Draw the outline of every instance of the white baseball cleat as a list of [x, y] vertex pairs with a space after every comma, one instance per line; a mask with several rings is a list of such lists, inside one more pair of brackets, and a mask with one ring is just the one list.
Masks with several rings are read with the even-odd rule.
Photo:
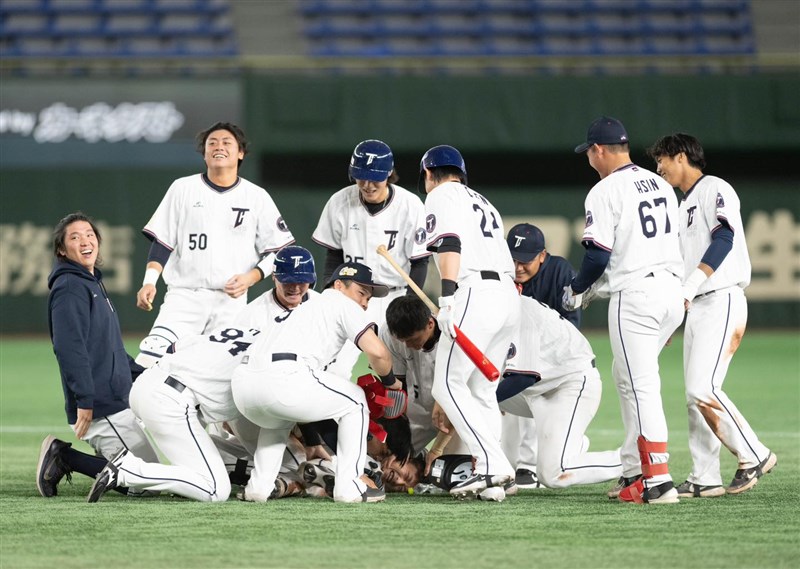
[[478, 494], [491, 487], [498, 487], [502, 488], [505, 484], [512, 480], [513, 477], [509, 475], [486, 475], [474, 474], [469, 478], [457, 484], [450, 489], [450, 494], [457, 498], [462, 499], [468, 496]]
[[477, 498], [482, 501], [488, 501], [501, 502], [506, 498], [506, 493], [502, 487], [490, 487], [477, 494]]
[[96, 502], [108, 491], [116, 488], [118, 484], [118, 478], [119, 470], [124, 458], [128, 452], [127, 448], [122, 448], [106, 465], [96, 476], [95, 482], [93, 484], [87, 497], [87, 502], [91, 503]]

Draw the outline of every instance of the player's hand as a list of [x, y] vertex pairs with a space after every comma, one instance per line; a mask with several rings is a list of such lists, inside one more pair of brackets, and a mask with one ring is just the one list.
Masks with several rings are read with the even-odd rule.
[[427, 476], [430, 474], [431, 467], [434, 461], [442, 455], [442, 451], [431, 450], [426, 453], [425, 458], [425, 462], [424, 475]]
[[137, 293], [137, 307], [146, 311], [151, 311], [153, 307], [153, 302], [157, 293], [155, 285], [150, 284], [146, 284], [141, 287]]
[[228, 280], [224, 286], [224, 292], [229, 296], [233, 298], [238, 298], [245, 294], [249, 288], [258, 281], [252, 277], [253, 270], [245, 274], [239, 274], [235, 275]]
[[75, 433], [78, 439], [83, 439], [92, 423], [93, 417], [93, 409], [87, 409], [77, 408], [77, 420], [73, 427]]
[[437, 320], [440, 330], [444, 333], [451, 339], [455, 338], [456, 334], [455, 327], [455, 299], [453, 295], [449, 296], [439, 297], [439, 312], [437, 316]]
[[453, 427], [446, 414], [438, 403], [435, 402], [431, 417], [433, 425], [440, 431], [447, 434], [451, 433]]
[[575, 294], [572, 289], [570, 284], [563, 288], [562, 304], [564, 308], [569, 311], [573, 311], [582, 306], [583, 300], [583, 293], [579, 294]]
[[315, 445], [311, 446], [305, 446], [306, 460], [310, 461], [317, 458], [328, 460], [331, 461], [331, 457], [323, 445]]

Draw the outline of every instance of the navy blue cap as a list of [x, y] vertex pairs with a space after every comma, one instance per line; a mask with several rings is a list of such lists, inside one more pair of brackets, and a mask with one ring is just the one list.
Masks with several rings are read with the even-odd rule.
[[574, 153], [585, 153], [593, 144], [621, 144], [629, 142], [627, 133], [623, 124], [618, 120], [611, 117], [603, 116], [592, 122], [588, 129], [586, 142], [575, 147]]
[[363, 264], [354, 262], [347, 262], [338, 266], [325, 286], [325, 288], [331, 287], [336, 280], [340, 280], [345, 281], [349, 280], [371, 288], [373, 297], [378, 298], [386, 297], [389, 291], [388, 286], [374, 282], [373, 278], [372, 271], [369, 267]]
[[512, 258], [516, 261], [522, 263], [530, 263], [545, 247], [545, 239], [541, 230], [533, 224], [524, 223], [513, 226], [510, 230], [507, 237], [507, 242]]

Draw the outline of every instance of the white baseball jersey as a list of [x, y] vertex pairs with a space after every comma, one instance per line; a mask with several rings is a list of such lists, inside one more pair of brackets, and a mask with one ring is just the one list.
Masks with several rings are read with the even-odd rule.
[[233, 275], [247, 272], [255, 266], [261, 255], [275, 251], [295, 241], [269, 194], [262, 188], [242, 178], [231, 188], [221, 191], [209, 185], [202, 173], [174, 180], [159, 206], [142, 231], [157, 240], [172, 252], [161, 276], [169, 286], [193, 288], [221, 289]]
[[298, 361], [303, 361], [312, 369], [322, 369], [335, 359], [347, 339], [357, 344], [363, 334], [370, 329], [377, 331], [376, 324], [369, 319], [366, 313], [356, 302], [335, 289], [327, 289], [313, 299], [292, 310], [282, 324], [277, 334], [267, 334], [256, 343], [249, 358], [248, 367], [251, 371], [260, 369], [271, 363], [271, 354], [276, 353], [292, 353], [298, 355]]
[[571, 374], [585, 371], [591, 367], [595, 356], [588, 341], [578, 329], [556, 311], [537, 300], [527, 297], [521, 297], [522, 310], [518, 335], [513, 341], [507, 362], [506, 371], [537, 375], [541, 378], [532, 389], [543, 394], [557, 386], [560, 379]]
[[415, 405], [421, 407], [430, 415], [435, 403], [431, 391], [433, 380], [436, 350], [436, 345], [429, 351], [411, 349], [389, 333], [388, 328], [383, 328], [380, 332], [380, 337], [392, 356], [392, 370], [395, 375], [405, 377], [409, 400], [409, 405]]
[[505, 238], [505, 233], [501, 216], [491, 203], [477, 192], [458, 182], [447, 182], [438, 186], [428, 194], [425, 204], [426, 218], [427, 245], [430, 250], [438, 247], [444, 237], [458, 237], [461, 243], [461, 256], [458, 282], [481, 271], [494, 271], [501, 275], [506, 274], [513, 280], [515, 272], [513, 262]]
[[705, 175], [697, 182], [680, 203], [680, 225], [679, 234], [685, 266], [685, 275], [691, 274], [700, 262], [711, 242], [713, 232], [725, 222], [734, 233], [733, 247], [713, 275], [704, 281], [698, 290], [699, 294], [733, 286], [744, 288], [750, 284], [751, 268], [740, 211], [740, 201], [734, 189], [726, 181], [714, 176]]
[[376, 253], [377, 246], [384, 244], [398, 263], [408, 269], [411, 260], [422, 258], [431, 254], [425, 249], [424, 207], [420, 198], [399, 186], [391, 185], [392, 191], [387, 205], [374, 215], [369, 212], [362, 201], [358, 187], [353, 184], [335, 193], [326, 204], [312, 238], [317, 243], [329, 249], [341, 249], [347, 262], [359, 262], [371, 267], [375, 281], [391, 287], [405, 287], [406, 283], [391, 266], [386, 259]]
[[678, 239], [679, 224], [677, 200], [674, 189], [659, 176], [634, 164], [628, 164], [605, 177], [591, 189], [585, 200], [586, 223], [582, 240], [592, 242], [600, 248], [612, 252], [604, 274], [597, 282], [598, 295], [606, 296], [626, 288], [633, 282], [655, 271], [665, 270], [683, 279], [683, 266]]

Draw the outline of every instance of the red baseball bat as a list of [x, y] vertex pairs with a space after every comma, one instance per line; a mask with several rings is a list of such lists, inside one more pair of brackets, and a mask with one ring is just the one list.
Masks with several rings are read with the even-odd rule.
[[[456, 325], [456, 331], [455, 342], [490, 382], [498, 379], [500, 374], [496, 367], [486, 357], [467, 337]], [[410, 277], [406, 272], [393, 258], [384, 245], [380, 245], [377, 249], [377, 253], [385, 258], [395, 270], [406, 282], [417, 295], [429, 308], [434, 316], [438, 315], [439, 309], [414, 281]]]

